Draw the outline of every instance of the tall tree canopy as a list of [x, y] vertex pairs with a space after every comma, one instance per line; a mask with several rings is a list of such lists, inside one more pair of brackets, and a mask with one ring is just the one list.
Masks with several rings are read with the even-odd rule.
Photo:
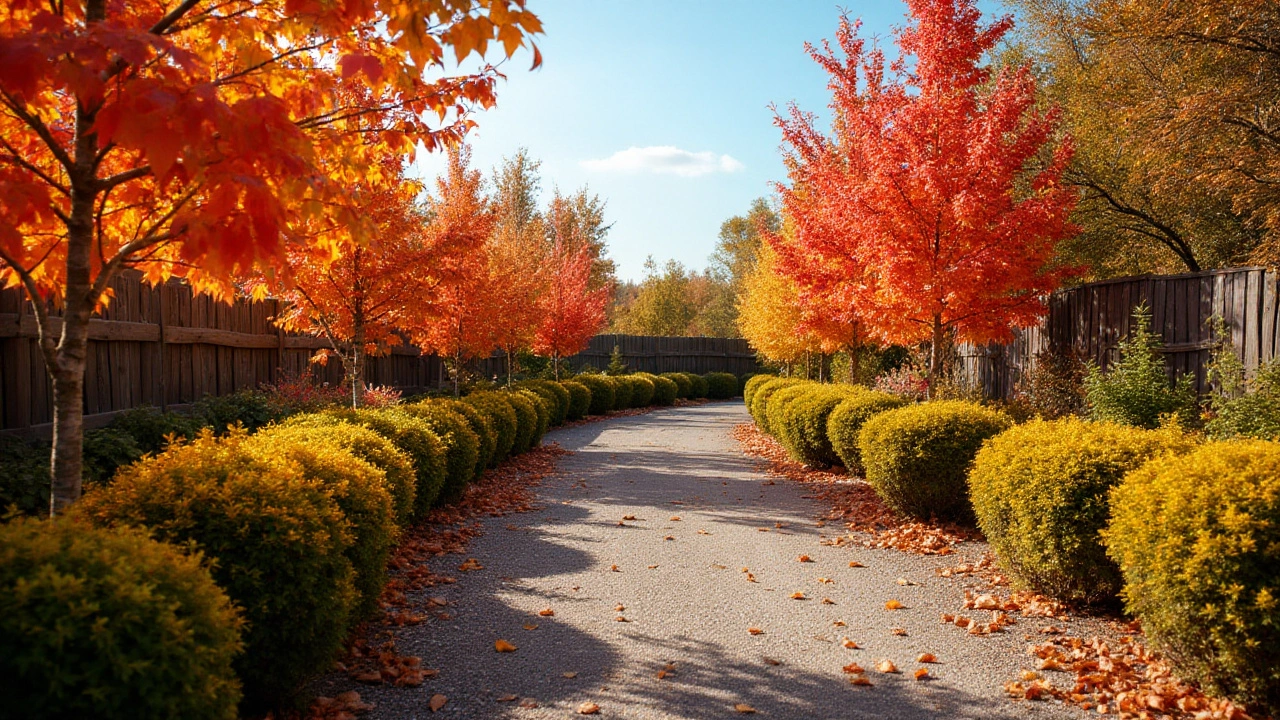
[[808, 51], [829, 74], [835, 123], [830, 138], [816, 127], [814, 117], [795, 108], [778, 120], [788, 151], [791, 185], [778, 185], [785, 213], [796, 227], [794, 244], [772, 239], [782, 271], [799, 282], [804, 303], [837, 302], [831, 311], [852, 311], [874, 337], [890, 343], [931, 342], [931, 375], [939, 372], [942, 348], [950, 338], [983, 341], [1007, 338], [1012, 326], [1033, 324], [1044, 312], [1046, 297], [1064, 274], [1050, 265], [1058, 242], [1073, 231], [1067, 219], [1077, 196], [1059, 180], [1072, 151], [1069, 140], [1053, 145], [1060, 112], [1036, 108], [1035, 82], [1027, 66], [992, 73], [980, 63], [1012, 26], [1011, 18], [1000, 18], [984, 27], [973, 0], [909, 0], [909, 24], [894, 31], [900, 58], [887, 66], [882, 52], [857, 36], [857, 25], [842, 17], [837, 35], [840, 55], [826, 44]]
[[[261, 264], [277, 264], [289, 242], [310, 242], [334, 223], [368, 228], [351, 190], [386, 149], [406, 155], [418, 144], [429, 149], [457, 142], [470, 124], [469, 110], [494, 104], [497, 70], [490, 65], [473, 74], [448, 75], [446, 65], [497, 44], [508, 57], [541, 25], [521, 0], [426, 0], [409, 4], [393, 0], [337, 3], [308, 0], [70, 0], [66, 2], [11, 1], [0, 5], [0, 261], [5, 282], [26, 288], [38, 320], [40, 349], [54, 385], [53, 505], [56, 510], [80, 497], [83, 381], [89, 320], [113, 276], [128, 266], [139, 268], [152, 280], [184, 274], [199, 288], [227, 294], [234, 278]], [[50, 314], [60, 307], [60, 324]]]
[[547, 284], [537, 303], [540, 318], [532, 345], [533, 352], [552, 359], [553, 369], [558, 380], [561, 358], [580, 352], [605, 323], [605, 312], [612, 287], [592, 288], [593, 255], [589, 247], [580, 244], [577, 248], [558, 240], [547, 258]]

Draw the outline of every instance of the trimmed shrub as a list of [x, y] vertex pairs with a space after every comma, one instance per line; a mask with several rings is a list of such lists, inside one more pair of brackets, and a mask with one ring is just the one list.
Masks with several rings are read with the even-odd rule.
[[936, 401], [902, 407], [877, 414], [864, 423], [859, 435], [859, 449], [867, 481], [888, 506], [901, 513], [924, 519], [934, 517], [968, 523], [973, 522], [973, 510], [968, 496], [967, 475], [970, 464], [985, 440], [1009, 428], [1013, 424], [1006, 414], [964, 401]]
[[249, 390], [242, 390], [231, 394], [219, 396], [207, 395], [193, 405], [192, 415], [201, 423], [213, 429], [216, 434], [224, 434], [229, 428], [238, 424], [251, 432], [283, 418], [284, 414], [271, 400], [266, 393]]
[[869, 392], [865, 388], [844, 384], [797, 386], [803, 389], [797, 398], [788, 404], [782, 417], [770, 421], [780, 440], [793, 459], [812, 467], [827, 467], [841, 462], [828, 436], [828, 419], [833, 410], [847, 399]]
[[118, 468], [132, 463], [141, 458], [144, 453], [130, 435], [118, 429], [108, 427], [84, 432], [82, 449], [83, 467], [82, 473], [84, 481], [88, 483], [104, 483], [109, 481]]
[[391, 442], [411, 458], [417, 480], [414, 501], [414, 520], [422, 519], [434, 505], [446, 482], [448, 469], [446, 447], [428, 423], [397, 408], [380, 409], [337, 409], [325, 411], [324, 415], [369, 428]]
[[910, 402], [902, 397], [882, 392], [866, 389], [862, 392], [854, 393], [842, 400], [830, 413], [827, 420], [827, 438], [835, 455], [850, 474], [861, 474], [865, 472], [858, 447], [858, 438], [862, 427], [868, 419], [879, 413], [902, 407]]
[[672, 380], [668, 378], [659, 376], [646, 374], [645, 376], [654, 386], [654, 391], [651, 403], [657, 406], [668, 406], [673, 405], [678, 395], [678, 385]]
[[672, 372], [662, 373], [660, 377], [666, 378], [676, 383], [678, 390], [677, 397], [681, 399], [687, 399], [692, 398], [694, 389], [693, 384], [689, 377], [686, 373]]
[[691, 390], [690, 397], [693, 399], [703, 399], [708, 398], [710, 387], [707, 379], [702, 376], [691, 373], [682, 373], [689, 378], [691, 385]]
[[592, 404], [592, 391], [584, 384], [570, 379], [559, 383], [569, 394], [569, 402], [566, 420], [572, 421], [581, 419], [585, 417]]
[[427, 401], [400, 407], [406, 412], [424, 421], [442, 442], [446, 457], [446, 479], [435, 504], [453, 501], [460, 497], [469, 483], [475, 478], [479, 452], [479, 439], [467, 419], [449, 407], [434, 401]]
[[772, 395], [779, 390], [796, 385], [805, 381], [793, 378], [773, 378], [756, 388], [749, 411], [759, 428], [765, 433], [769, 433], [768, 403]]
[[969, 475], [970, 495], [978, 524], [995, 551], [1002, 566], [1020, 586], [1073, 603], [1101, 603], [1114, 599], [1122, 588], [1119, 568], [1108, 558], [1099, 535], [1108, 521], [1108, 493], [1127, 473], [1160, 454], [1188, 451], [1191, 442], [1178, 431], [1150, 431], [1109, 423], [1094, 423], [1073, 418], [1054, 421], [1035, 421], [1016, 426], [988, 440], [976, 457]]
[[474, 405], [451, 398], [441, 398], [432, 401], [462, 416], [476, 435], [478, 440], [477, 462], [473, 474], [473, 479], [478, 478], [492, 460], [496, 452], [497, 440], [495, 429], [490, 419]]
[[248, 438], [245, 448], [268, 462], [280, 459], [294, 463], [301, 469], [305, 478], [322, 482], [349, 522], [351, 541], [345, 552], [355, 574], [353, 581], [359, 597], [352, 613], [352, 625], [373, 615], [378, 610], [378, 599], [386, 583], [386, 566], [393, 543], [400, 533], [395, 521], [391, 496], [386, 485], [385, 474], [372, 465], [358, 458], [336, 442], [311, 440], [305, 443], [287, 441], [278, 436], [260, 433]]
[[554, 411], [554, 401], [530, 390], [515, 390], [516, 394], [521, 395], [531, 402], [536, 413], [536, 427], [531, 447], [538, 447], [550, 426], [550, 420]]
[[614, 408], [615, 398], [614, 382], [606, 376], [594, 374], [577, 375], [573, 380], [589, 389], [591, 395], [588, 413], [592, 415], [604, 415]]
[[234, 660], [249, 706], [258, 709], [288, 703], [308, 677], [329, 668], [340, 650], [357, 596], [353, 583], [353, 569], [346, 555], [351, 542], [347, 519], [324, 482], [306, 477], [299, 464], [279, 458], [265, 459], [247, 450], [245, 432], [236, 429], [220, 440], [207, 431], [191, 441], [121, 470], [111, 484], [89, 488], [76, 510], [100, 526], [139, 526], [148, 528], [157, 539], [178, 544], [191, 543], [213, 561], [212, 574], [217, 583], [241, 609], [248, 624], [244, 637], [244, 652]]
[[563, 424], [567, 417], [570, 397], [567, 390], [558, 383], [546, 380], [527, 380], [516, 384], [517, 388], [530, 390], [549, 400], [552, 404], [550, 408], [549, 427], [554, 427]]
[[366, 427], [338, 420], [326, 415], [310, 414], [295, 416], [288, 424], [269, 426], [255, 436], [265, 436], [282, 443], [328, 443], [338, 446], [383, 472], [383, 479], [391, 499], [394, 520], [399, 528], [409, 527], [413, 518], [417, 479], [410, 457], [381, 435]]
[[744, 373], [737, 376], [738, 382], [738, 389], [734, 396], [743, 396], [747, 382], [758, 373], [753, 372], [747, 372], [749, 373]]
[[1139, 305], [1133, 312], [1133, 332], [1118, 344], [1119, 359], [1104, 373], [1096, 366], [1090, 366], [1084, 384], [1089, 417], [1094, 420], [1107, 421], [1147, 428], [1157, 428], [1163, 416], [1175, 416], [1183, 426], [1192, 427], [1199, 421], [1199, 407], [1191, 376], [1183, 374], [1172, 387], [1166, 375], [1164, 356], [1159, 351], [1161, 340], [1150, 328], [1151, 316], [1145, 305]]
[[769, 396], [767, 405], [765, 409], [765, 415], [768, 419], [768, 431], [786, 445], [783, 435], [787, 429], [790, 416], [790, 406], [803, 395], [821, 387], [819, 383], [808, 381], [804, 381], [783, 388]]
[[1111, 523], [1103, 535], [1109, 553], [1123, 571], [1125, 607], [1140, 619], [1144, 630], [1166, 651], [1182, 674], [1203, 684], [1207, 691], [1280, 713], [1280, 466], [1280, 443], [1254, 440], [1205, 444], [1186, 456], [1156, 460], [1129, 474], [1111, 493]]
[[539, 414], [535, 401], [522, 393], [502, 391], [499, 395], [511, 405], [517, 416], [517, 427], [515, 440], [511, 452], [512, 456], [522, 454], [530, 449], [534, 445], [539, 423]]
[[150, 539], [144, 530], [96, 528], [62, 518], [56, 521], [16, 520], [0, 527], [0, 685], [6, 717], [58, 718], [235, 720], [241, 692], [231, 664], [240, 647], [241, 621], [226, 594], [213, 581], [199, 554], [186, 555], [174, 546]]
[[612, 410], [622, 410], [630, 408], [634, 387], [627, 376], [609, 376], [608, 381], [612, 383], [614, 390], [614, 400]]
[[494, 451], [488, 466], [494, 467], [503, 461], [510, 455], [515, 444], [518, 425], [518, 420], [515, 409], [502, 395], [494, 391], [483, 391], [468, 395], [461, 401], [470, 405], [483, 413], [493, 429], [495, 442]]
[[744, 380], [742, 393], [744, 400], [744, 404], [750, 409], [755, 391], [765, 383], [775, 379], [779, 379], [778, 376], [767, 374], [755, 374]]
[[722, 372], [712, 372], [702, 376], [708, 387], [707, 398], [720, 400], [731, 399], [739, 394], [739, 381], [736, 375]]
[[143, 453], [157, 453], [163, 451], [168, 444], [167, 437], [172, 436], [185, 440], [194, 436], [202, 426], [199, 419], [189, 416], [171, 412], [163, 412], [156, 407], [144, 406], [124, 411], [115, 417], [108, 427], [128, 434]]
[[648, 407], [652, 402], [656, 389], [655, 385], [648, 377], [636, 374], [625, 377], [632, 385], [632, 392], [631, 407], [636, 408]]

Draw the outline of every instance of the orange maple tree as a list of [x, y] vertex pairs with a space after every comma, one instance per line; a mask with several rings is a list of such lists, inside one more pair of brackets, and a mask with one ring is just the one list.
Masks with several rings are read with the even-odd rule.
[[445, 63], [484, 53], [492, 42], [509, 58], [541, 25], [522, 0], [357, 0], [349, 3], [318, 0], [10, 0], [0, 5], [0, 278], [26, 289], [37, 321], [39, 347], [54, 385], [53, 511], [80, 497], [83, 385], [89, 318], [102, 303], [110, 280], [125, 268], [138, 268], [152, 281], [183, 274], [199, 289], [228, 295], [236, 278], [256, 266], [277, 264], [289, 244], [317, 236], [297, 228], [339, 223], [367, 229], [351, 190], [384, 151], [404, 153], [456, 143], [471, 124], [469, 110], [493, 105], [498, 70], [490, 64], [471, 74], [448, 74]]
[[534, 353], [551, 358], [556, 379], [559, 379], [561, 358], [578, 353], [585, 348], [591, 338], [605, 325], [606, 309], [612, 290], [611, 286], [592, 288], [596, 255], [587, 243], [579, 243], [576, 250], [565, 244], [557, 233], [555, 242], [546, 261], [547, 285], [537, 304], [540, 318], [533, 337], [532, 349]]
[[776, 118], [786, 143], [790, 185], [779, 185], [784, 210], [795, 228], [794, 248], [773, 238], [783, 271], [797, 281], [804, 301], [860, 320], [867, 332], [886, 343], [930, 342], [930, 379], [937, 381], [944, 344], [952, 338], [978, 342], [1008, 338], [1012, 327], [1031, 325], [1045, 313], [1045, 300], [1067, 271], [1052, 264], [1056, 244], [1074, 231], [1068, 219], [1077, 195], [1059, 181], [1073, 149], [1069, 138], [1058, 138], [1059, 110], [1036, 108], [1036, 85], [1028, 66], [992, 72], [981, 60], [1013, 26], [1008, 16], [983, 27], [974, 0], [909, 0], [909, 23], [894, 31], [900, 58], [887, 65], [882, 51], [857, 36], [858, 24], [843, 16], [837, 34], [840, 55], [826, 43], [808, 52], [830, 76], [834, 125], [830, 138], [815, 126], [815, 117], [796, 108]]

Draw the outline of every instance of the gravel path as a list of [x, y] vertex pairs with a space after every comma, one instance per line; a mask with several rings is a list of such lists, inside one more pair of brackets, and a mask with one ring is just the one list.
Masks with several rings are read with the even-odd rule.
[[[569, 718], [586, 700], [600, 704], [600, 718], [738, 718], [733, 705], [744, 702], [768, 718], [1033, 718], [1084, 717], [1083, 713], [1054, 703], [1011, 703], [1000, 688], [1033, 661], [1023, 651], [1033, 623], [1024, 621], [1006, 633], [977, 639], [937, 620], [941, 612], [959, 612], [965, 582], [938, 578], [932, 568], [955, 564], [957, 560], [820, 544], [824, 531], [814, 520], [822, 510], [797, 483], [769, 483], [728, 433], [748, 417], [740, 401], [666, 410], [554, 431], [547, 438], [576, 453], [561, 460], [559, 475], [540, 488], [540, 511], [490, 520], [466, 553], [485, 569], [458, 573], [461, 556], [442, 556], [434, 569], [459, 577], [456, 584], [433, 587], [429, 595], [447, 597], [453, 617], [393, 631], [401, 654], [418, 655], [440, 674], [417, 688], [368, 688], [337, 677], [324, 684], [327, 693], [355, 688], [376, 706], [369, 718]], [[852, 661], [864, 666], [874, 687], [853, 687], [841, 668]], [[912, 679], [919, 653], [936, 654], [929, 681]], [[888, 657], [904, 672], [894, 675], [878, 674], [873, 666]], [[448, 704], [433, 716], [426, 704], [436, 692], [448, 696]], [[518, 646], [516, 652], [496, 653], [499, 638]], [[863, 647], [852, 651], [839, 643], [846, 635]], [[888, 600], [899, 600], [906, 609], [886, 611]], [[852, 559], [867, 567], [849, 568]]]

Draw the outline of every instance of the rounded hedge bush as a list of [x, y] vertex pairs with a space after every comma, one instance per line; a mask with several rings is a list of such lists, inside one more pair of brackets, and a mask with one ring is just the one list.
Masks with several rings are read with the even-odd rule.
[[518, 425], [518, 418], [512, 405], [499, 393], [492, 391], [484, 391], [467, 395], [462, 402], [469, 404], [484, 414], [494, 430], [495, 448], [488, 467], [493, 467], [500, 463], [510, 455], [515, 444]]
[[694, 399], [707, 399], [711, 388], [706, 378], [700, 375], [689, 373], [682, 373], [688, 377], [692, 387], [690, 397]]
[[646, 374], [645, 376], [654, 386], [654, 391], [651, 403], [657, 406], [670, 406], [674, 404], [678, 396], [679, 390], [678, 385], [672, 380], [668, 378], [659, 376]]
[[244, 636], [244, 652], [233, 661], [251, 709], [287, 705], [308, 678], [329, 668], [341, 649], [357, 597], [347, 551], [352, 541], [347, 519], [324, 482], [306, 477], [299, 464], [277, 457], [267, 460], [246, 449], [247, 434], [235, 429], [220, 440], [207, 431], [189, 442], [120, 470], [112, 484], [90, 488], [78, 505], [76, 511], [100, 526], [137, 526], [147, 528], [156, 539], [177, 544], [191, 543], [213, 561], [212, 574], [216, 582], [239, 608], [248, 624]]
[[499, 395], [510, 404], [517, 416], [517, 426], [515, 440], [510, 454], [514, 456], [528, 451], [533, 445], [537, 435], [539, 423], [539, 411], [536, 402], [520, 392], [500, 391]]
[[417, 480], [415, 496], [414, 519], [421, 519], [435, 504], [446, 482], [448, 470], [447, 451], [443, 443], [426, 422], [398, 408], [329, 410], [324, 413], [338, 419], [368, 428], [390, 441], [412, 459]]
[[302, 443], [325, 442], [335, 444], [382, 471], [392, 502], [393, 513], [397, 527], [406, 528], [412, 522], [417, 482], [411, 459], [388, 440], [369, 428], [338, 420], [327, 415], [303, 415], [284, 425], [268, 426], [256, 436], [268, 436], [283, 442]]
[[1156, 456], [1190, 450], [1190, 441], [1178, 431], [1152, 431], [1113, 424], [1072, 418], [1052, 421], [1038, 420], [1016, 426], [988, 440], [976, 456], [969, 477], [970, 495], [977, 521], [1005, 570], [1019, 585], [1072, 603], [1098, 603], [1113, 600], [1122, 588], [1119, 569], [1107, 556], [1099, 534], [1109, 519], [1108, 492], [1129, 472]]
[[477, 461], [473, 475], [473, 479], [477, 478], [492, 461], [496, 451], [497, 439], [496, 432], [493, 424], [487, 415], [471, 404], [450, 398], [435, 399], [434, 402], [456, 413], [465, 419], [472, 431], [476, 434], [478, 441]]
[[592, 391], [583, 383], [571, 380], [566, 380], [559, 383], [569, 394], [569, 402], [566, 419], [570, 421], [578, 420], [585, 417], [592, 404]]
[[549, 426], [554, 427], [563, 424], [566, 420], [568, 412], [570, 399], [568, 391], [558, 383], [545, 380], [527, 380], [517, 384], [518, 388], [530, 390], [549, 400], [552, 404], [550, 408]]
[[[832, 411], [846, 399], [867, 392], [864, 388], [848, 385], [801, 385], [798, 396], [787, 404], [782, 416], [770, 419], [770, 424], [790, 456], [797, 461], [813, 467], [828, 467], [841, 462], [828, 437], [828, 418]], [[780, 393], [773, 396], [775, 400], [780, 397]]]
[[1157, 459], [1128, 475], [1111, 493], [1111, 521], [1103, 535], [1110, 555], [1118, 564], [1125, 580], [1122, 594], [1127, 610], [1140, 618], [1144, 630], [1166, 651], [1182, 674], [1203, 684], [1207, 691], [1280, 713], [1280, 442], [1250, 440], [1206, 444], [1182, 457]]
[[651, 379], [645, 376], [636, 374], [636, 375], [627, 376], [633, 387], [631, 407], [636, 408], [641, 408], [651, 406], [656, 391], [656, 387]]
[[660, 374], [660, 377], [666, 378], [676, 383], [678, 390], [677, 397], [681, 399], [688, 399], [693, 397], [694, 386], [687, 373], [673, 372], [668, 372]]
[[172, 412], [163, 412], [159, 408], [144, 406], [123, 411], [112, 420], [109, 427], [123, 432], [131, 436], [142, 452], [155, 454], [164, 450], [170, 438], [187, 439], [194, 436], [202, 426], [200, 420], [190, 416]]
[[480, 440], [465, 417], [446, 405], [436, 401], [426, 401], [399, 407], [405, 412], [424, 421], [441, 441], [445, 450], [446, 464], [446, 480], [437, 498], [436, 504], [453, 501], [459, 498], [475, 477], [478, 465]]
[[746, 385], [751, 379], [758, 374], [754, 372], [747, 372], [737, 376], [738, 382], [738, 390], [735, 396], [744, 396]]
[[527, 389], [516, 390], [516, 393], [525, 397], [533, 404], [536, 414], [536, 428], [531, 447], [536, 447], [540, 445], [542, 440], [550, 426], [550, 422], [554, 411], [554, 400]]
[[0, 526], [0, 682], [5, 718], [101, 718], [105, 720], [164, 720], [172, 717], [199, 720], [235, 720], [241, 692], [232, 661], [239, 651], [242, 622], [225, 593], [213, 581], [199, 554], [184, 555], [177, 547], [150, 539], [142, 529], [103, 529], [61, 518], [56, 521], [17, 519]]
[[768, 401], [763, 414], [767, 420], [767, 431], [776, 437], [780, 437], [780, 433], [784, 428], [784, 422], [788, 416], [790, 404], [796, 400], [802, 395], [817, 386], [819, 384], [808, 381], [801, 381], [782, 388], [768, 396]]
[[924, 519], [933, 517], [967, 523], [973, 522], [973, 510], [968, 496], [967, 475], [970, 464], [985, 440], [1009, 428], [1013, 421], [1004, 413], [965, 401], [935, 401], [902, 407], [877, 414], [864, 423], [859, 435], [859, 449], [867, 481], [888, 506], [901, 513]]
[[767, 374], [753, 374], [743, 382], [743, 393], [744, 403], [749, 409], [751, 407], [755, 391], [765, 383], [779, 378], [778, 376]]
[[739, 381], [736, 375], [722, 372], [712, 372], [702, 376], [708, 386], [707, 397], [711, 399], [725, 400], [733, 398], [739, 394]]
[[631, 407], [631, 399], [635, 389], [627, 376], [608, 376], [607, 380], [612, 383], [614, 390], [614, 397], [613, 410], [623, 410]]
[[614, 408], [615, 400], [615, 393], [614, 384], [608, 376], [593, 374], [585, 374], [574, 377], [575, 381], [587, 387], [591, 395], [588, 413], [592, 415], [605, 415]]
[[378, 599], [386, 583], [386, 567], [392, 546], [399, 534], [384, 474], [372, 465], [356, 457], [337, 443], [320, 440], [303, 443], [284, 440], [278, 436], [260, 433], [249, 438], [245, 445], [248, 450], [257, 454], [266, 461], [283, 460], [297, 464], [305, 478], [322, 482], [350, 523], [351, 543], [345, 551], [355, 573], [354, 582], [359, 597], [353, 612], [353, 621], [363, 620], [373, 615], [378, 609]]
[[827, 437], [838, 460], [851, 474], [861, 474], [865, 472], [858, 447], [858, 435], [864, 423], [875, 414], [907, 405], [909, 401], [899, 396], [877, 391], [866, 390], [851, 395], [840, 402], [831, 412], [827, 420]]
[[759, 428], [765, 433], [769, 432], [768, 419], [768, 403], [772, 395], [779, 390], [796, 385], [805, 381], [793, 378], [779, 378], [775, 377], [761, 384], [755, 391], [749, 410], [751, 415]]

